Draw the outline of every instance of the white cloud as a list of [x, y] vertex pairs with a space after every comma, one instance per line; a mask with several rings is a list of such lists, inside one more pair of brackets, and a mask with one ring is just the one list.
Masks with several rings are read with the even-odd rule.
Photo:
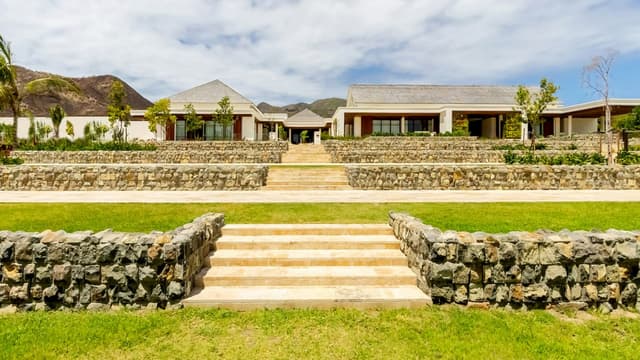
[[[640, 53], [639, 6], [632, 0], [611, 2], [606, 0], [562, 1], [538, 0], [461, 0], [457, 1], [389, 0], [282, 1], [266, 0], [100, 1], [72, 0], [0, 0], [0, 34], [12, 41], [17, 62], [32, 68], [74, 76], [111, 73], [122, 77], [150, 99], [166, 96], [218, 77], [256, 102], [264, 100], [279, 103], [330, 96], [345, 96], [347, 86], [355, 80], [350, 74], [360, 71], [359, 81], [446, 83], [500, 83], [506, 79], [536, 71], [569, 67], [579, 68], [607, 48], [616, 48], [623, 55]], [[369, 68], [377, 70], [377, 74], [367, 74]]]

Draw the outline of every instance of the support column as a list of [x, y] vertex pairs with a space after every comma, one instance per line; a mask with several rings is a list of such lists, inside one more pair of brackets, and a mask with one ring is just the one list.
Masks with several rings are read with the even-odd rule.
[[453, 130], [453, 111], [449, 109], [440, 113], [440, 133], [452, 132]]
[[359, 116], [354, 116], [354, 137], [361, 137], [362, 135], [362, 125], [361, 116], [357, 115]]
[[521, 126], [521, 140], [526, 141], [524, 140], [529, 140], [529, 136], [528, 125], [527, 123], [522, 123]]
[[405, 116], [402, 116], [400, 122], [400, 132], [403, 134], [407, 133], [406, 132], [406, 125]]
[[568, 121], [567, 128], [568, 136], [572, 136], [573, 129], [573, 116], [571, 115], [568, 116]]
[[291, 128], [287, 129], [289, 130], [288, 133], [289, 134], [288, 137], [288, 142], [291, 143], [292, 138], [291, 140], [292, 133]]
[[559, 136], [561, 132], [560, 130], [561, 126], [560, 121], [561, 123], [561, 118], [559, 117], [555, 117], [553, 118], [554, 124], [554, 131], [553, 135], [555, 136]]
[[497, 136], [499, 139], [503, 138], [502, 129], [502, 124], [504, 120], [504, 115], [502, 114], [501, 113], [498, 117], [498, 121]]

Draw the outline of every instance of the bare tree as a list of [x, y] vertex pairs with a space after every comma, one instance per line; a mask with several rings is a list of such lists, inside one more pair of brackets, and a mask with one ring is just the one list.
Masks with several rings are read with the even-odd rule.
[[605, 130], [607, 138], [607, 163], [610, 167], [614, 164], [614, 160], [612, 150], [613, 136], [611, 122], [611, 111], [609, 103], [610, 73], [612, 65], [618, 53], [613, 50], [609, 50], [606, 55], [602, 55], [596, 56], [592, 59], [591, 63], [583, 68], [583, 82], [585, 86], [591, 89], [597, 94], [601, 96], [604, 102], [605, 116]]

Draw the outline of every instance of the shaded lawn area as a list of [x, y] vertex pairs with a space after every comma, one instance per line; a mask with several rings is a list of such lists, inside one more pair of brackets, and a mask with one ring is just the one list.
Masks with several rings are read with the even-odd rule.
[[0, 358], [121, 359], [168, 358], [295, 359], [403, 359], [426, 358], [451, 359], [556, 359], [560, 358], [585, 359], [636, 359], [640, 346], [640, 320], [600, 317], [584, 322], [561, 320], [543, 311], [519, 312], [470, 310], [434, 307], [415, 310], [360, 311], [356, 310], [266, 310], [246, 312], [189, 309], [176, 311], [95, 313], [28, 313], [0, 316]]
[[207, 212], [223, 212], [227, 223], [387, 223], [389, 210], [405, 212], [422, 219], [425, 223], [441, 228], [465, 231], [506, 232], [516, 230], [533, 231], [539, 229], [559, 230], [564, 228], [575, 230], [607, 229], [612, 228], [630, 230], [639, 229], [640, 202], [626, 203], [615, 202], [607, 203], [582, 202], [576, 203], [374, 203], [274, 204], [96, 204], [38, 204], [34, 203], [0, 204], [0, 230], [42, 231], [46, 229], [71, 231], [84, 230], [99, 231], [108, 228], [120, 231], [134, 231], [169, 230], [186, 223]]

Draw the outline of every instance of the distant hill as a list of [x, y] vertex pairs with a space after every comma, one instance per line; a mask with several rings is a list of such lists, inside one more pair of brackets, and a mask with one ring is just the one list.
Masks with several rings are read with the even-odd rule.
[[263, 102], [258, 104], [258, 108], [264, 113], [286, 113], [291, 116], [305, 109], [308, 109], [325, 118], [330, 118], [334, 113], [337, 108], [346, 105], [346, 100], [341, 98], [328, 98], [326, 99], [322, 99], [315, 101], [310, 104], [306, 103], [300, 103], [287, 105], [280, 107]]
[[[35, 116], [48, 116], [48, 109], [56, 104], [61, 104], [68, 116], [103, 116], [107, 115], [108, 96], [111, 86], [114, 80], [118, 80], [123, 83], [127, 97], [128, 104], [134, 109], [145, 109], [152, 104], [149, 100], [145, 98], [125, 82], [115, 76], [109, 75], [101, 75], [96, 76], [77, 78], [72, 78], [60, 76], [75, 83], [81, 90], [81, 94], [67, 93], [57, 95], [53, 94], [38, 96], [30, 96], [25, 99], [25, 103]], [[18, 81], [22, 84], [38, 78], [46, 77], [52, 75], [48, 73], [35, 71], [25, 68], [16, 66]], [[9, 116], [12, 114], [8, 111], [1, 111], [0, 116]]]

